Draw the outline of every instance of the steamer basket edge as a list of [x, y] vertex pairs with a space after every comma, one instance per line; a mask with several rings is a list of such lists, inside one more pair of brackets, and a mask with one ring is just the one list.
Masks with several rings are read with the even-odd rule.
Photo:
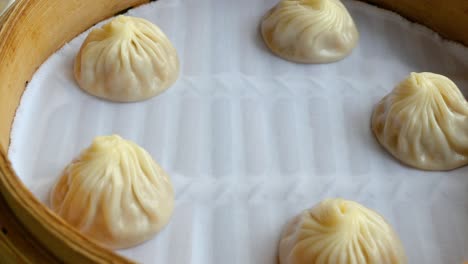
[[[52, 213], [29, 192], [12, 170], [7, 155], [10, 138], [11, 125], [22, 94], [29, 80], [40, 64], [65, 43], [95, 23], [113, 15], [126, 8], [148, 2], [148, 0], [123, 0], [117, 1], [109, 0], [93, 1], [89, 0], [73, 1], [47, 0], [19, 0], [0, 18], [0, 70], [0, 221], [0, 262], [30, 262], [41, 259], [48, 263], [58, 263], [62, 261], [81, 263], [105, 263], [109, 262], [122, 263], [129, 263], [130, 261], [96, 245], [73, 229]], [[394, 1], [390, 0], [364, 0], [367, 2], [378, 5], [397, 12], [412, 20], [426, 25], [448, 38], [468, 45], [468, 1], [452, 0], [442, 3], [413, 0]]]

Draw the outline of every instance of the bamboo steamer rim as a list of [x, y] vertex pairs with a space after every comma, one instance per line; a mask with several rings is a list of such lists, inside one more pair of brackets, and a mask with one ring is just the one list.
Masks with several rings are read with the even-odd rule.
[[[13, 236], [5, 242], [0, 236], [0, 261], [2, 261], [2, 249], [14, 257], [10, 260], [22, 263], [41, 258], [41, 262], [52, 263], [68, 262], [79, 263], [134, 263], [127, 259], [99, 246], [70, 226], [35, 198], [18, 177], [13, 170], [7, 156], [11, 126], [24, 89], [35, 71], [44, 61], [64, 44], [94, 24], [123, 10], [148, 2], [150, 0], [84, 0], [74, 1], [52, 0], [18, 0], [0, 17], [0, 195], [0, 209], [3, 219], [0, 217], [1, 232], [6, 231], [2, 226], [7, 226], [13, 230]], [[364, 0], [396, 11], [413, 20], [429, 26], [443, 35], [468, 45], [468, 0], [451, 0], [428, 4], [425, 0]], [[15, 248], [31, 249], [32, 253], [27, 253], [28, 257], [22, 257], [23, 252], [15, 251]]]

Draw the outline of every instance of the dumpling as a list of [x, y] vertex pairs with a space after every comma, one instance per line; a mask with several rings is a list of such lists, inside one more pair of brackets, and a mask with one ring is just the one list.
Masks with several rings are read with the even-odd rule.
[[437, 74], [424, 72], [426, 73], [411, 73], [409, 77], [396, 86], [391, 93], [384, 97], [375, 107], [372, 117], [372, 129], [375, 136], [382, 146], [396, 158], [406, 164], [420, 169], [431, 170], [450, 170], [468, 164], [468, 103], [456, 85], [447, 77]]
[[110, 248], [117, 249], [132, 247], [149, 239], [167, 224], [173, 211], [174, 197], [173, 187], [168, 176], [143, 148], [116, 135], [96, 137], [91, 146], [83, 151], [80, 156], [65, 169], [62, 176], [53, 188], [50, 195], [51, 208], [66, 221], [86, 235], [94, 239], [101, 244]]
[[164, 91], [176, 81], [179, 73], [179, 62], [177, 52], [165, 34], [155, 25], [144, 19], [134, 17], [118, 16], [109, 23], [100, 28], [93, 30], [84, 41], [75, 61], [74, 72], [76, 81], [83, 90], [95, 96], [112, 101], [123, 102], [130, 102], [144, 100], [157, 95]]
[[277, 55], [288, 60], [303, 63], [327, 63], [340, 60], [350, 54], [358, 42], [359, 34], [354, 22], [344, 5], [338, 0], [282, 0], [264, 16], [261, 23], [261, 32], [266, 45]]
[[377, 213], [355, 202], [341, 199], [327, 199], [310, 209], [304, 211], [288, 223], [282, 235], [279, 246], [279, 254], [280, 264], [402, 264], [407, 262], [403, 247], [398, 237], [389, 224]]

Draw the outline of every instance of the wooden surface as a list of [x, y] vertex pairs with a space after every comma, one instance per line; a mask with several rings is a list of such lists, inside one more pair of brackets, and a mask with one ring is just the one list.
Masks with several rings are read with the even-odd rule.
[[[96, 245], [71, 228], [32, 196], [13, 172], [6, 156], [11, 126], [15, 112], [27, 82], [42, 62], [69, 40], [95, 23], [126, 8], [146, 2], [146, 0], [19, 0], [15, 6], [7, 12], [6, 16], [0, 17], [0, 189], [0, 263], [109, 263], [129, 263], [130, 261]], [[426, 24], [448, 38], [468, 44], [468, 0], [367, 0], [365, 1], [397, 11], [412, 20]], [[34, 130], [30, 134], [34, 137]]]
[[437, 32], [445, 38], [457, 41], [468, 46], [468, 0], [363, 0], [363, 1], [391, 10], [396, 12], [412, 21], [425, 25]]
[[34, 263], [34, 260], [41, 260], [45, 263], [55, 263], [60, 262], [51, 253], [44, 249], [38, 241], [17, 221], [10, 208], [8, 208], [4, 199], [0, 195], [0, 215], [1, 213], [0, 222], [0, 263]]

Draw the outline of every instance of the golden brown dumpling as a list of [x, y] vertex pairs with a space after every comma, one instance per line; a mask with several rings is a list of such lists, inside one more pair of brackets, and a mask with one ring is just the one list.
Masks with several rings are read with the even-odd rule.
[[261, 33], [266, 44], [273, 52], [279, 56], [292, 61], [304, 63], [326, 63], [340, 60], [350, 54], [358, 42], [359, 34], [352, 18], [343, 4], [338, 0], [281, 0], [278, 4], [267, 13], [262, 20], [261, 25]]
[[85, 149], [78, 158], [69, 165], [50, 193], [51, 209], [84, 234], [94, 239], [104, 245], [115, 249], [131, 247], [148, 240], [167, 224], [173, 211], [174, 197], [173, 187], [168, 176], [146, 151], [137, 145], [118, 136], [109, 136], [97, 137], [89, 148]]
[[376, 106], [372, 118], [372, 131], [382, 146], [386, 149], [395, 157], [404, 163], [417, 168], [428, 170], [449, 170], [468, 164], [468, 103], [456, 85], [447, 77], [437, 74], [424, 72], [426, 73], [411, 73], [409, 77], [396, 86], [391, 93], [384, 97]]
[[76, 58], [74, 70], [75, 78], [82, 89], [95, 96], [112, 101], [127, 102], [144, 100], [159, 94], [164, 91], [176, 81], [179, 73], [179, 62], [176, 50], [163, 32], [155, 25], [144, 19], [133, 17], [119, 16], [101, 28], [94, 29], [85, 40]]
[[288, 223], [282, 235], [279, 246], [279, 254], [280, 264], [403, 264], [407, 262], [403, 247], [398, 237], [389, 224], [377, 213], [355, 202], [342, 199], [328, 199], [305, 211]]

